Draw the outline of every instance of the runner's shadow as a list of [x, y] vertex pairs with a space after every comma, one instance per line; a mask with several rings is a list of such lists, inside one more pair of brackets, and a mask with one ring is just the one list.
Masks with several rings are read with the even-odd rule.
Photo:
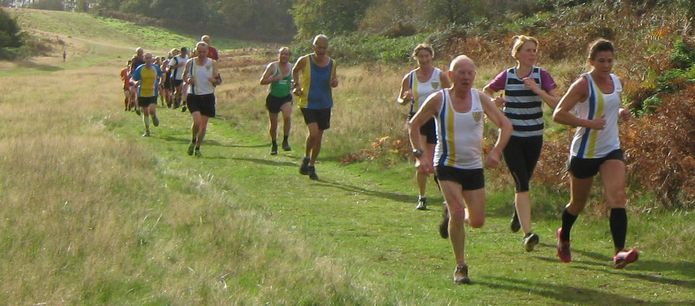
[[294, 163], [284, 161], [265, 159], [246, 158], [240, 157], [234, 157], [229, 159], [232, 159], [230, 160], [244, 161], [270, 166], [279, 166], [292, 167], [296, 167], [298, 166]]
[[474, 279], [473, 284], [486, 286], [497, 290], [516, 291], [518, 296], [532, 294], [555, 300], [560, 304], [569, 303], [583, 305], [632, 305], [637, 304], [644, 305], [657, 304], [638, 299], [623, 296], [618, 294], [587, 288], [581, 288], [551, 283], [538, 282], [522, 279], [515, 279], [496, 277], [487, 277], [481, 276], [481, 278], [493, 279], [492, 281], [478, 280]]
[[159, 137], [160, 139], [171, 142], [188, 143], [190, 143], [190, 139], [186, 138], [175, 137], [168, 135], [160, 137]]
[[408, 203], [413, 201], [413, 197], [410, 195], [408, 195], [397, 193], [369, 190], [361, 187], [353, 186], [332, 181], [323, 179], [320, 179], [317, 184], [322, 186], [331, 187], [351, 192], [358, 192], [366, 195], [371, 196], [388, 199], [393, 201], [400, 202]]
[[[625, 277], [625, 276], [641, 280], [664, 285], [672, 285], [691, 289], [695, 289], [695, 281], [691, 280], [676, 279], [665, 277], [661, 275], [661, 270], [657, 268], [651, 272], [653, 274], [643, 274], [649, 272], [644, 269], [642, 269], [644, 264], [648, 265], [656, 263], [653, 261], [637, 261], [636, 263], [632, 264], [628, 267], [629, 271], [625, 270], [609, 269], [605, 270], [587, 267], [586, 269]], [[645, 271], [644, 273], [634, 273], [638, 270]], [[663, 263], [655, 262], [659, 265]]]

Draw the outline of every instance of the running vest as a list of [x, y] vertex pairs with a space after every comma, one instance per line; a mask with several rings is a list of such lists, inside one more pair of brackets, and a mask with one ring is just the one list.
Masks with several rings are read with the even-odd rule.
[[413, 97], [413, 101], [411, 101], [411, 106], [410, 113], [411, 115], [418, 111], [423, 104], [427, 97], [433, 93], [441, 89], [441, 70], [435, 67], [430, 77], [431, 78], [424, 82], [421, 82], [417, 79], [416, 70], [412, 70], [410, 73], [409, 82]]
[[332, 95], [332, 89], [330, 83], [335, 74], [336, 63], [334, 59], [329, 59], [329, 63], [324, 67], [320, 67], [314, 63], [313, 55], [309, 55], [305, 58], [309, 65], [304, 67], [300, 76], [300, 84], [302, 87], [302, 95], [298, 97], [298, 106], [302, 108], [317, 109], [322, 109], [331, 108], [333, 104]]
[[471, 111], [464, 113], [460, 113], [455, 111], [451, 103], [450, 90], [446, 89], [441, 90], [442, 94], [442, 100], [441, 107], [438, 114], [435, 118], [437, 135], [438, 140], [435, 149], [434, 162], [435, 166], [448, 166], [461, 169], [482, 169], [482, 157], [481, 159], [484, 116], [484, 111], [481, 104], [479, 93], [477, 90], [472, 88], [470, 92], [471, 98]]
[[[290, 95], [291, 86], [292, 82], [292, 67], [290, 64], [290, 72], [287, 76], [282, 79], [277, 81], [273, 81], [270, 85], [270, 95], [276, 97], [281, 98]], [[279, 63], [272, 64], [275, 68], [275, 72], [273, 76], [279, 76], [281, 72], [279, 65]]]
[[205, 61], [203, 65], [198, 65], [196, 58], [193, 58], [188, 61], [190, 75], [194, 78], [195, 82], [189, 86], [188, 91], [189, 94], [198, 95], [205, 95], [214, 93], [214, 85], [208, 80], [213, 78], [213, 61], [209, 58], [205, 58]]
[[[542, 98], [525, 86], [523, 81], [517, 74], [516, 68], [509, 68], [506, 73], [505, 96], [505, 104], [503, 111], [506, 117], [509, 118], [513, 126], [512, 136], [523, 137], [542, 136], [544, 127], [542, 104]], [[535, 80], [535, 82], [541, 86], [541, 69], [538, 67], [533, 67], [529, 77]]]
[[141, 81], [138, 91], [138, 97], [154, 97], [158, 96], [159, 78], [161, 71], [158, 65], [153, 65], [148, 67], [147, 64], [141, 64], [134, 72], [132, 78], [137, 81]]
[[174, 67], [174, 69], [171, 74], [171, 77], [175, 80], [182, 80], [183, 78], [183, 67], [188, 60], [188, 57], [185, 57], [177, 56], [171, 59], [169, 63], [170, 67]]
[[614, 87], [613, 93], [608, 94], [604, 94], [595, 83], [589, 73], [583, 75], [587, 80], [589, 91], [589, 97], [584, 101], [576, 105], [574, 109], [578, 118], [589, 119], [589, 120], [605, 116], [606, 124], [604, 129], [600, 130], [596, 130], [584, 127], [577, 127], [571, 146], [571, 152], [572, 156], [588, 159], [595, 158], [601, 158], [607, 155], [611, 152], [620, 148], [620, 144], [618, 126], [618, 115], [621, 104], [621, 100], [620, 95], [622, 91], [622, 85], [616, 75], [610, 74]]

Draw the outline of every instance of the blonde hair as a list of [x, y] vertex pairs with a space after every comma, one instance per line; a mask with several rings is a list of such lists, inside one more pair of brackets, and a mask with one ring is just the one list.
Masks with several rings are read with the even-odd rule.
[[414, 49], [412, 55], [413, 58], [416, 58], [418, 53], [423, 50], [424, 50], [428, 51], [434, 58], [434, 50], [431, 45], [424, 43], [419, 43]]
[[521, 35], [517, 35], [513, 37], [513, 44], [511, 50], [511, 54], [513, 58], [516, 58], [516, 55], [520, 50], [525, 43], [529, 41], [534, 42], [537, 48], [539, 45], [539, 41], [535, 38], [531, 36]]

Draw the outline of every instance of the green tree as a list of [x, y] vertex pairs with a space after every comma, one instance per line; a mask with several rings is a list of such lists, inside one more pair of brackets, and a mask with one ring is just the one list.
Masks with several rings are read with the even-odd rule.
[[366, 10], [371, 4], [372, 0], [298, 0], [292, 9], [292, 15], [298, 31], [298, 37], [302, 38], [306, 38], [318, 33], [336, 34], [349, 32], [357, 30], [360, 21], [364, 15]]

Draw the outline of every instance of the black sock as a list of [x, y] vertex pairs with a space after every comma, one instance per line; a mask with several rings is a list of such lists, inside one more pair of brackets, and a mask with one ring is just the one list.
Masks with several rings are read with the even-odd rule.
[[277, 141], [276, 140], [272, 140], [272, 144], [273, 146], [277, 146]]
[[566, 207], [563, 211], [562, 216], [562, 228], [561, 237], [560, 237], [562, 241], [569, 241], [570, 239], [570, 232], [572, 227], [578, 216], [573, 215], [568, 212]]
[[283, 143], [287, 143], [288, 141], [288, 137], [290, 137], [286, 135], [284, 136], [283, 137]]
[[192, 137], [191, 143], [196, 143], [196, 137]]
[[610, 212], [610, 216], [609, 220], [610, 228], [616, 250], [623, 250], [625, 245], [626, 236], [627, 228], [627, 216], [625, 208], [613, 208]]

